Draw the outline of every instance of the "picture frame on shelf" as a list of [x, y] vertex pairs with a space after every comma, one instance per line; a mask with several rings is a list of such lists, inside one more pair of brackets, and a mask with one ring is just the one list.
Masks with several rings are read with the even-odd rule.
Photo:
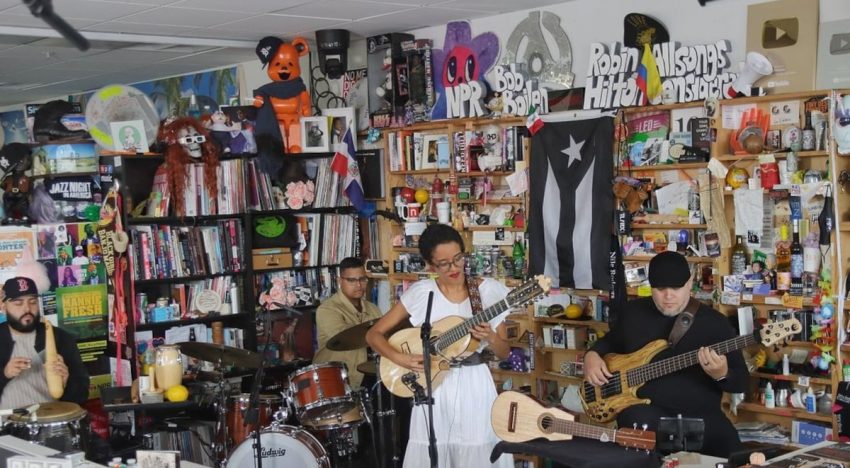
[[357, 141], [356, 134], [357, 130], [354, 107], [345, 107], [341, 108], [331, 108], [322, 110], [323, 116], [329, 117], [330, 122], [329, 136], [329, 144], [332, 151], [336, 143], [341, 143], [347, 128], [352, 128], [353, 140], [355, 151], [357, 148]]
[[423, 141], [423, 152], [419, 169], [438, 169], [440, 145], [439, 147], [440, 139], [444, 135], [425, 134]]
[[311, 153], [330, 152], [329, 119], [323, 116], [314, 116], [312, 117], [303, 117], [300, 119], [301, 131], [301, 140], [302, 151], [306, 153]]
[[142, 120], [134, 120], [130, 121], [125, 121], [111, 122], [110, 127], [114, 146], [114, 150], [122, 152], [141, 153], [147, 153], [149, 149], [145, 128]]

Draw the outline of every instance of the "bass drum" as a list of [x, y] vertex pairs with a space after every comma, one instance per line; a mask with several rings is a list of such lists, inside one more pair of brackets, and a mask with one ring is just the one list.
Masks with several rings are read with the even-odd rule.
[[[325, 450], [315, 437], [303, 429], [291, 426], [277, 426], [279, 427], [262, 431], [260, 438], [263, 463], [273, 467], [331, 468], [330, 461]], [[240, 468], [254, 466], [256, 452], [253, 438], [248, 438], [237, 446], [228, 459], [226, 464], [226, 468]]]

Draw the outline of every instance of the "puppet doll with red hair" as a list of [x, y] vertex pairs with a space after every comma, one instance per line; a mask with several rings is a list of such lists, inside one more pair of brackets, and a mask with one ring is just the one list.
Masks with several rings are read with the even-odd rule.
[[312, 115], [310, 98], [301, 76], [300, 57], [308, 54], [308, 46], [305, 38], [297, 37], [289, 44], [276, 37], [270, 36], [260, 40], [255, 51], [272, 82], [264, 85], [254, 91], [254, 106], [259, 108], [254, 132], [257, 142], [259, 157], [264, 169], [273, 175], [281, 169], [283, 153], [301, 153], [300, 117]]
[[210, 201], [212, 212], [207, 214], [214, 214], [218, 190], [217, 169], [219, 165], [219, 153], [217, 147], [200, 121], [190, 117], [183, 117], [172, 121], [164, 125], [160, 132], [160, 138], [167, 146], [165, 153], [165, 164], [158, 171], [165, 170], [168, 189], [174, 202], [174, 209], [177, 216], [185, 215], [186, 202], [185, 197], [190, 165], [195, 163], [203, 164], [203, 175], [206, 191], [205, 195]]

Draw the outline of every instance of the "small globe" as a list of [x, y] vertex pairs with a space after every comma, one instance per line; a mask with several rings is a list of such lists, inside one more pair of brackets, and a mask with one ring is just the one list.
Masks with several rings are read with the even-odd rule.
[[417, 189], [414, 196], [416, 202], [424, 205], [429, 199], [430, 195], [428, 191], [424, 189]]

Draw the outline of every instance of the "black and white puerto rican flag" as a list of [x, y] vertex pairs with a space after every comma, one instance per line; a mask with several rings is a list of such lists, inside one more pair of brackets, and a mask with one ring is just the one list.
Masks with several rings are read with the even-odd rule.
[[529, 273], [545, 275], [553, 279], [553, 286], [608, 290], [610, 285], [610, 270], [609, 261], [614, 203], [612, 190], [613, 168], [613, 118], [607, 116], [582, 120], [552, 121], [548, 119], [539, 132], [534, 135], [531, 143], [529, 241], [530, 254]]

